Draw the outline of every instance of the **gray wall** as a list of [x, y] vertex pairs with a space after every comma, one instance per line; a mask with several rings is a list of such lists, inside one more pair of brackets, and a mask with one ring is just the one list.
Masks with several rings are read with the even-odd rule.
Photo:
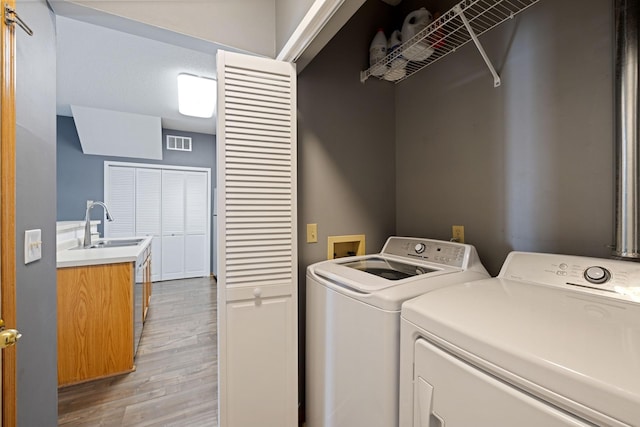
[[[32, 38], [16, 27], [17, 40], [16, 135], [17, 144], [16, 155], [16, 224], [17, 244], [16, 275], [17, 326], [23, 336], [17, 347], [17, 426], [57, 426], [57, 371], [56, 248], [55, 239], [56, 169], [55, 152], [56, 130], [55, 113], [56, 91], [56, 55], [55, 21], [44, 0], [17, 0], [17, 9], [22, 17], [35, 32]], [[42, 260], [24, 265], [24, 230], [42, 229]]]
[[[365, 234], [367, 253], [380, 251], [387, 237], [395, 231], [395, 168], [394, 135], [395, 115], [393, 86], [380, 81], [373, 81], [364, 85], [359, 82], [359, 73], [368, 60], [368, 46], [378, 26], [389, 20], [390, 6], [378, 1], [366, 3], [298, 77], [298, 147], [299, 255], [301, 269], [314, 262], [327, 258], [327, 237], [331, 235]], [[318, 243], [306, 244], [306, 223], [318, 223]]]
[[[365, 85], [359, 83], [359, 72], [368, 61], [368, 46], [378, 26], [390, 20], [390, 7], [379, 1], [370, 1], [349, 21], [298, 77], [298, 183], [299, 273], [300, 393], [304, 394], [305, 269], [310, 264], [327, 258], [327, 237], [333, 235], [365, 234], [367, 253], [378, 252], [389, 235], [395, 232], [395, 193], [394, 110], [393, 85], [378, 81]], [[318, 223], [318, 243], [306, 244], [306, 227], [308, 223]]]
[[[163, 129], [162, 138], [158, 143], [163, 145], [163, 160], [155, 160], [134, 158], [87, 155], [83, 153], [73, 117], [57, 116], [57, 160], [58, 164], [57, 177], [57, 219], [61, 221], [66, 220], [81, 220], [85, 218], [86, 200], [104, 200], [104, 161], [112, 161], [211, 168], [211, 201], [213, 201], [213, 190], [215, 186], [216, 178], [215, 135]], [[187, 136], [192, 138], [192, 152], [170, 151], [166, 149], [166, 134], [181, 136]], [[92, 212], [92, 219], [101, 219], [102, 211]], [[213, 205], [210, 226], [213, 245]], [[213, 268], [214, 249], [212, 245], [211, 250], [211, 268]], [[102, 224], [98, 229], [103, 236]]]
[[554, 0], [541, 2], [481, 38], [484, 47], [501, 74], [503, 86], [493, 89], [492, 79], [476, 49], [469, 45], [399, 84], [396, 91], [396, 151], [397, 233], [448, 239], [453, 224], [464, 224], [467, 242], [475, 245], [489, 272], [496, 275], [508, 252], [512, 250], [551, 252], [607, 257], [612, 239], [613, 189], [612, 66], [613, 1], [585, 0], [578, 8], [572, 0]]

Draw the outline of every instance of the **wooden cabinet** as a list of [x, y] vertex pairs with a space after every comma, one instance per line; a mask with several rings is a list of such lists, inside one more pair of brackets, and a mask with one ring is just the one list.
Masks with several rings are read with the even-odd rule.
[[133, 322], [135, 266], [133, 262], [62, 268], [57, 269], [58, 355], [58, 384], [61, 386], [128, 372], [134, 370], [134, 326]]

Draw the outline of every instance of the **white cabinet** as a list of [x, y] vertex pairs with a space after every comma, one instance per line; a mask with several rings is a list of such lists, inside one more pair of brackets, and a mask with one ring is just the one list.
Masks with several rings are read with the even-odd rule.
[[109, 237], [142, 236], [153, 236], [152, 245], [152, 281], [176, 279], [207, 276], [210, 272], [210, 170], [200, 168], [185, 168], [110, 162], [105, 162], [105, 200], [116, 220], [105, 227], [105, 235]]

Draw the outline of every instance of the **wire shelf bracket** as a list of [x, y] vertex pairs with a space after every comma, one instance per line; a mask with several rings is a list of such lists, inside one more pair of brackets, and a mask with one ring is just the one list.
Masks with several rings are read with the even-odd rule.
[[519, 13], [538, 2], [540, 0], [462, 0], [441, 16], [435, 19], [432, 23], [367, 70], [360, 72], [360, 80], [363, 84], [370, 77], [392, 81], [398, 83], [472, 41], [475, 45], [487, 66], [493, 77], [494, 87], [500, 87], [501, 79], [479, 40], [479, 36], [507, 20], [512, 19]]
[[473, 41], [475, 45], [490, 71], [493, 77], [494, 81], [494, 87], [500, 86], [501, 80], [492, 63], [485, 51], [483, 47], [465, 15], [462, 9], [458, 5], [453, 8], [458, 14]]

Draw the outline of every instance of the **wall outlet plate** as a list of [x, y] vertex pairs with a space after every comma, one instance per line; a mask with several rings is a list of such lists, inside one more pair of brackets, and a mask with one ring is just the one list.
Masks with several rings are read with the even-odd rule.
[[462, 225], [453, 225], [452, 228], [452, 240], [459, 243], [464, 243], [464, 226]]
[[37, 229], [33, 230], [25, 230], [24, 248], [25, 264], [33, 262], [42, 258], [42, 250], [41, 229]]

